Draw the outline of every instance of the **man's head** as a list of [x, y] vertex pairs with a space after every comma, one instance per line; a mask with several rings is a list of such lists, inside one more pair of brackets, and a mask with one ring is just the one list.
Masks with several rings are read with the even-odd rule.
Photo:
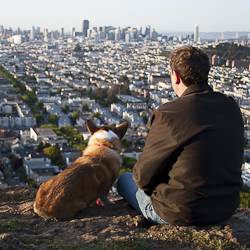
[[177, 73], [178, 73], [179, 77], [182, 81], [187, 87], [193, 84], [195, 84], [207, 82], [208, 78], [208, 74], [210, 69], [210, 65], [208, 56], [201, 50], [197, 48], [191, 47], [181, 47], [173, 52], [170, 57], [170, 65], [171, 69]]

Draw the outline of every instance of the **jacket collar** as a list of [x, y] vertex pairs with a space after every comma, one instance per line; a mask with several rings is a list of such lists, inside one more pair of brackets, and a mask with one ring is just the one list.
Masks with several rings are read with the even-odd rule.
[[213, 91], [211, 87], [206, 83], [200, 83], [198, 84], [193, 84], [188, 87], [183, 93], [181, 96], [185, 96], [190, 94], [204, 91]]

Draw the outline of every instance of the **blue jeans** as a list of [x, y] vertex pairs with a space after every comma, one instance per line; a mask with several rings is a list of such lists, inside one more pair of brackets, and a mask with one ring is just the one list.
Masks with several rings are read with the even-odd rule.
[[119, 177], [117, 184], [117, 189], [119, 193], [125, 200], [129, 202], [132, 207], [139, 213], [143, 215], [150, 223], [157, 224], [169, 224], [169, 223], [163, 220], [158, 216], [154, 210], [150, 197], [145, 194], [143, 190], [139, 189], [134, 182], [132, 173], [126, 172]]

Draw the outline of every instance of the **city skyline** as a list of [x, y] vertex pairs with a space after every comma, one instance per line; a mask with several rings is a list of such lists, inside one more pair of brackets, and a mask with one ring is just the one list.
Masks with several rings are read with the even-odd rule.
[[192, 32], [195, 23], [199, 25], [199, 32], [203, 32], [250, 31], [250, 17], [247, 12], [250, 7], [250, 1], [244, 0], [239, 0], [236, 5], [232, 0], [227, 1], [226, 5], [219, 1], [212, 0], [208, 2], [193, 0], [188, 1], [180, 0], [174, 3], [169, 1], [155, 0], [153, 6], [151, 1], [147, 0], [143, 0], [133, 1], [129, 0], [125, 2], [121, 1], [118, 2], [113, 0], [105, 1], [95, 0], [97, 1], [88, 1], [73, 0], [69, 3], [64, 0], [60, 1], [56, 0], [52, 1], [45, 0], [42, 2], [31, 2], [27, 0], [20, 1], [16, 0], [6, 1], [1, 7], [0, 14], [0, 25], [15, 30], [19, 27], [22, 30], [30, 30], [32, 26], [41, 28], [41, 30], [46, 29], [50, 31], [64, 28], [64, 32], [70, 32], [71, 28], [75, 28], [76, 32], [82, 32], [82, 20], [89, 20], [89, 28], [102, 26], [125, 27], [129, 26], [134, 27], [141, 26], [144, 31], [146, 26], [151, 26], [157, 33], [178, 32]]

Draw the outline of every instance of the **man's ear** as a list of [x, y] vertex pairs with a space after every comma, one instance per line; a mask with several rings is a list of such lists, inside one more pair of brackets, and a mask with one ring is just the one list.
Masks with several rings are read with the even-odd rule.
[[176, 78], [176, 84], [179, 84], [180, 83], [180, 79], [179, 74], [175, 71], [174, 71]]

